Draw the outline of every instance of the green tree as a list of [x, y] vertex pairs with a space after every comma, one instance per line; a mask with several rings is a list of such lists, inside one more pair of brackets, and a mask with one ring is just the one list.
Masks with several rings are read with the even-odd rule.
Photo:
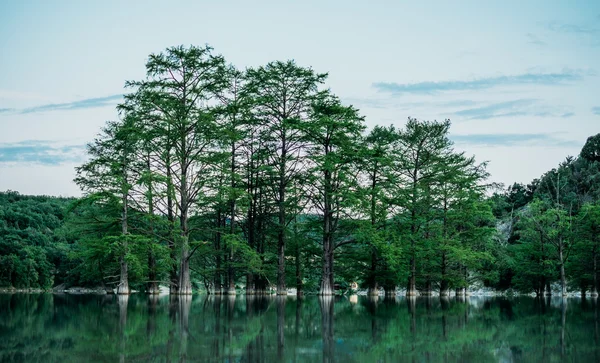
[[600, 267], [598, 262], [600, 251], [600, 203], [585, 203], [575, 218], [575, 225], [573, 238], [578, 240], [577, 248], [573, 252], [569, 267], [569, 275], [580, 288], [584, 294], [587, 289], [591, 287], [592, 296], [597, 296], [599, 287], [600, 280], [598, 275]]
[[448, 138], [449, 120], [442, 122], [419, 121], [410, 117], [393, 152], [397, 158], [394, 172], [396, 176], [397, 184], [395, 190], [397, 197], [393, 203], [403, 210], [397, 218], [399, 228], [408, 227], [404, 238], [409, 241], [406, 250], [406, 256], [408, 257], [409, 275], [407, 287], [407, 295], [412, 296], [416, 295], [417, 271], [418, 258], [428, 249], [430, 242], [427, 229], [431, 216], [432, 208], [434, 201], [431, 194], [431, 186], [436, 181], [440, 174], [439, 166], [445, 156], [450, 152], [451, 142]]
[[277, 220], [277, 294], [287, 294], [285, 275], [285, 251], [287, 227], [293, 217], [293, 213], [289, 213], [295, 205], [290, 203], [287, 193], [293, 182], [298, 176], [302, 163], [302, 155], [303, 145], [298, 125], [307, 119], [311, 105], [318, 93], [318, 86], [323, 83], [327, 75], [315, 73], [312, 69], [299, 67], [292, 61], [283, 62], [278, 61], [253, 69], [248, 69], [247, 73], [248, 85], [248, 95], [252, 100], [255, 117], [264, 125], [264, 133], [260, 136], [265, 138], [266, 142], [265, 146], [269, 149], [268, 164], [272, 171], [272, 184], [274, 199], [278, 209]]
[[137, 133], [135, 132], [134, 121], [132, 117], [125, 116], [121, 122], [109, 122], [100, 136], [92, 143], [88, 145], [88, 153], [91, 159], [76, 169], [77, 175], [75, 181], [88, 197], [98, 200], [98, 198], [104, 199], [104, 203], [113, 204], [118, 200], [120, 204], [121, 212], [120, 220], [121, 226], [119, 259], [120, 263], [120, 279], [117, 288], [117, 294], [130, 294], [128, 275], [129, 243], [131, 238], [129, 228], [129, 203], [132, 187], [139, 173], [140, 167], [134, 153], [137, 142]]
[[392, 200], [395, 193], [393, 193], [394, 177], [391, 170], [394, 159], [392, 150], [393, 144], [399, 139], [399, 133], [393, 126], [387, 127], [375, 126], [364, 139], [366, 155], [363, 159], [363, 171], [366, 175], [366, 181], [362, 189], [365, 214], [370, 222], [370, 226], [363, 229], [368, 240], [369, 250], [364, 252], [370, 255], [370, 265], [365, 279], [369, 290], [368, 295], [373, 296], [378, 295], [380, 284], [385, 284], [389, 273], [390, 266], [394, 264], [398, 254], [399, 246], [389, 246], [393, 239], [389, 237], [389, 220], [394, 211]]
[[311, 192], [311, 203], [317, 211], [322, 220], [322, 250], [323, 267], [319, 295], [334, 295], [334, 250], [354, 240], [352, 236], [339, 236], [341, 219], [350, 218], [352, 209], [356, 208], [358, 187], [357, 168], [361, 154], [358, 150], [356, 141], [360, 139], [364, 127], [364, 119], [358, 114], [358, 110], [350, 106], [343, 106], [336, 97], [329, 95], [314, 103], [310, 119], [300, 125], [307, 144], [307, 153], [310, 164], [310, 168], [308, 172], [310, 183], [314, 188]]
[[227, 87], [227, 68], [222, 56], [212, 54], [212, 47], [186, 47], [181, 46], [169, 48], [160, 54], [151, 54], [146, 65], [147, 79], [137, 82], [128, 82], [127, 85], [137, 89], [134, 99], [144, 105], [144, 110], [155, 115], [155, 128], [160, 130], [168, 144], [167, 189], [172, 187], [179, 221], [179, 231], [180, 251], [178, 279], [174, 293], [183, 294], [191, 294], [189, 222], [190, 213], [198, 204], [203, 192], [205, 180], [202, 175], [217, 163], [215, 159], [219, 137], [217, 124], [213, 113], [207, 104]]

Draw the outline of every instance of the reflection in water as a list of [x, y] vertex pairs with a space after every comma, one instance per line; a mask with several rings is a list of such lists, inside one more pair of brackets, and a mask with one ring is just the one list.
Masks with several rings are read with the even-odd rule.
[[322, 334], [323, 356], [323, 362], [335, 362], [334, 348], [335, 344], [334, 339], [334, 296], [318, 296], [321, 313], [321, 330]]
[[136, 294], [129, 296], [53, 295], [7, 295], [0, 295], [0, 362], [41, 361], [80, 362], [84, 361], [159, 362], [211, 361], [218, 362], [290, 362], [463, 361], [600, 361], [600, 325], [598, 299], [526, 298], [513, 299], [472, 297], [444, 298], [435, 297], [386, 299], [317, 297], [223, 296], [149, 296]]
[[188, 344], [189, 334], [189, 316], [192, 298], [190, 295], [177, 295], [178, 304], [179, 326], [179, 333], [181, 338], [179, 354], [179, 361], [183, 362], [187, 361]]
[[129, 297], [129, 295], [117, 295], [117, 299], [119, 310], [119, 342], [120, 340], [119, 349], [119, 362], [125, 362], [125, 357], [127, 352], [126, 341], [127, 312]]
[[279, 295], [275, 297], [276, 301], [277, 321], [277, 356], [279, 361], [283, 360], [284, 355], [285, 339], [285, 305], [287, 300], [286, 296]]

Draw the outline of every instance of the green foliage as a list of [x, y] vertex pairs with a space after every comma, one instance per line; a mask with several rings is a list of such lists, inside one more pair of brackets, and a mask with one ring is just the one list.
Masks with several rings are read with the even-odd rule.
[[73, 199], [39, 196], [27, 196], [21, 195], [16, 192], [0, 192], [0, 286], [20, 288], [48, 288], [64, 282], [69, 271], [68, 255], [72, 248], [72, 241], [65, 232], [63, 226], [68, 206]]
[[585, 144], [580, 153], [581, 157], [585, 159], [589, 162], [600, 162], [600, 134], [597, 134], [588, 138]]
[[409, 118], [402, 127], [367, 127], [358, 109], [343, 103], [332, 91], [322, 89], [328, 75], [289, 61], [276, 61], [240, 72], [207, 46], [176, 46], [148, 56], [145, 79], [127, 82], [130, 92], [118, 108], [121, 120], [108, 122], [88, 148], [89, 160], [76, 169], [76, 181], [85, 195], [78, 200], [21, 196], [11, 191], [0, 195], [0, 286], [50, 287], [56, 284], [131, 287], [156, 291], [159, 284], [168, 285], [173, 292], [190, 293], [191, 284], [215, 291], [247, 284], [246, 289], [264, 292], [274, 284], [281, 294], [289, 284], [308, 291], [325, 290], [356, 281], [374, 293], [381, 287], [391, 293], [398, 285], [427, 292], [464, 288], [477, 282], [496, 288], [540, 293], [559, 279], [564, 288], [598, 289], [597, 205], [600, 198], [600, 134], [589, 138], [578, 157], [570, 157], [529, 184], [514, 183], [506, 190], [490, 194], [486, 164], [455, 150], [449, 136], [451, 121], [426, 121]]

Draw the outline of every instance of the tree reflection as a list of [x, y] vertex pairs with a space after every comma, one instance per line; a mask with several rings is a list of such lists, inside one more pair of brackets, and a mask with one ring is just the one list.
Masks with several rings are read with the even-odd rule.
[[575, 300], [519, 298], [449, 298], [401, 298], [399, 303], [385, 299], [371, 300], [360, 296], [356, 305], [344, 298], [335, 300], [331, 297], [281, 298], [262, 296], [228, 298], [202, 297], [198, 305], [188, 296], [173, 297], [154, 297], [135, 294], [128, 296], [0, 295], [0, 362], [13, 362], [152, 361], [312, 362], [317, 360], [370, 362], [423, 361], [536, 361], [545, 362], [566, 360], [581, 361], [600, 361], [600, 325], [597, 299]]
[[189, 331], [189, 316], [191, 305], [192, 299], [192, 295], [178, 295], [178, 311], [179, 319], [178, 318], [179, 325], [180, 339], [179, 362], [186, 362], [187, 360], [188, 347]]
[[119, 310], [119, 362], [125, 362], [125, 358], [127, 353], [126, 340], [127, 311], [128, 307], [129, 295], [117, 295], [117, 299]]
[[319, 296], [319, 302], [322, 320], [321, 320], [323, 351], [323, 362], [335, 362], [334, 339], [334, 296]]

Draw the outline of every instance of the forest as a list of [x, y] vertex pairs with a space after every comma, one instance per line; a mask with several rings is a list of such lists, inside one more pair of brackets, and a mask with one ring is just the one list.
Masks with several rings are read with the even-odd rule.
[[409, 117], [403, 127], [377, 126], [368, 129], [359, 109], [345, 104], [325, 86], [327, 75], [289, 61], [275, 61], [259, 67], [239, 71], [210, 47], [178, 46], [148, 56], [145, 79], [128, 81], [123, 102], [117, 106], [119, 120], [109, 121], [87, 148], [88, 160], [76, 169], [75, 181], [84, 194], [80, 199], [22, 195], [14, 191], [0, 192], [0, 287], [49, 289], [58, 285], [100, 287], [125, 295], [137, 290], [156, 295], [162, 285], [172, 294], [186, 295], [199, 291], [215, 294], [287, 294], [290, 287], [298, 292], [331, 295], [347, 290], [354, 281], [370, 295], [394, 295], [400, 290], [407, 295], [464, 295], [473, 287], [541, 295], [577, 293], [597, 295], [600, 245], [600, 134], [588, 138], [579, 155], [565, 160], [527, 185], [516, 183], [507, 188], [491, 183], [486, 163], [455, 149], [450, 136], [451, 121], [425, 121]]

